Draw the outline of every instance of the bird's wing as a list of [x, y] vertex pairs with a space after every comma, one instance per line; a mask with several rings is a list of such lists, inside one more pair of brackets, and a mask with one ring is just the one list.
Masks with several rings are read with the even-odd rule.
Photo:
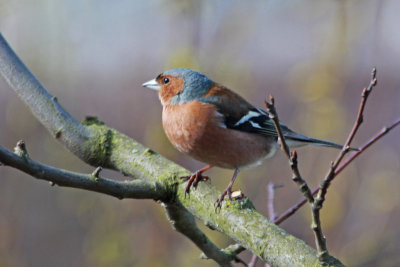
[[[277, 137], [277, 133], [274, 125], [267, 112], [263, 110], [256, 108], [253, 106], [240, 96], [226, 88], [222, 86], [218, 85], [212, 88], [208, 93], [199, 99], [200, 102], [211, 104], [215, 106], [218, 112], [224, 116], [224, 122], [226, 127], [228, 128], [246, 132], [261, 134], [267, 136], [272, 136]], [[280, 123], [283, 132], [292, 132], [285, 124]]]
[[[200, 102], [206, 103], [214, 105], [219, 113], [223, 115], [225, 127], [245, 132], [254, 133], [277, 138], [278, 136], [276, 129], [273, 122], [266, 111], [256, 108], [253, 106], [240, 96], [226, 88], [220, 85], [216, 85], [210, 89], [209, 92], [199, 99]], [[342, 149], [341, 145], [328, 141], [308, 137], [297, 133], [288, 128], [286, 125], [280, 122], [280, 127], [285, 138], [290, 139], [291, 143], [287, 145], [295, 147], [310, 144], [337, 148]], [[350, 148], [350, 150], [359, 151], [357, 148]]]

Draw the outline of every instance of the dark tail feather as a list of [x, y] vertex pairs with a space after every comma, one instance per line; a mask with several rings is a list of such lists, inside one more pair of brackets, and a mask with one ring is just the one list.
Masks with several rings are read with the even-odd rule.
[[[308, 144], [319, 146], [332, 147], [332, 148], [341, 149], [343, 148], [343, 145], [340, 145], [336, 143], [324, 140], [317, 139], [308, 137], [292, 132], [293, 133], [289, 133], [284, 137], [287, 138], [296, 142], [299, 142], [301, 146], [301, 144], [307, 145]], [[350, 148], [350, 151], [360, 151], [360, 149], [356, 148]]]

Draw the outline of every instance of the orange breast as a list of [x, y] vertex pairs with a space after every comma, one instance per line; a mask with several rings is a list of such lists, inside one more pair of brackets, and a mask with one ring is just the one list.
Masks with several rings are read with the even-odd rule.
[[180, 105], [164, 106], [163, 111], [163, 127], [171, 143], [180, 151], [198, 160], [214, 166], [226, 168], [242, 168], [251, 166], [256, 164], [263, 159], [273, 155], [277, 146], [273, 139], [260, 135], [224, 128], [222, 115], [216, 112], [214, 108], [209, 104], [193, 101]]

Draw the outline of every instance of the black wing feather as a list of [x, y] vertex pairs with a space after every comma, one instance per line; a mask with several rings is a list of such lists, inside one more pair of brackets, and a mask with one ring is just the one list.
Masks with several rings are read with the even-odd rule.
[[[271, 136], [278, 137], [275, 127], [267, 112], [263, 110], [256, 108], [247, 102], [239, 102], [232, 99], [216, 96], [212, 96], [210, 97], [204, 97], [199, 100], [202, 102], [212, 104], [216, 106], [219, 113], [221, 113], [224, 117], [224, 122], [227, 128], [252, 133], [261, 134], [267, 136]], [[280, 122], [283, 132], [293, 132], [285, 125]]]

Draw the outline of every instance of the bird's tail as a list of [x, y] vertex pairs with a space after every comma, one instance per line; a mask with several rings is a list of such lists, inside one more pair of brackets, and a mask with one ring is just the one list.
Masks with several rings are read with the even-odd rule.
[[[340, 145], [336, 143], [329, 141], [312, 138], [293, 132], [289, 132], [284, 134], [289, 147], [297, 147], [309, 144], [318, 146], [333, 147], [331, 148], [342, 149], [344, 145]], [[359, 151], [359, 149], [357, 148], [350, 148], [351, 151]]]

